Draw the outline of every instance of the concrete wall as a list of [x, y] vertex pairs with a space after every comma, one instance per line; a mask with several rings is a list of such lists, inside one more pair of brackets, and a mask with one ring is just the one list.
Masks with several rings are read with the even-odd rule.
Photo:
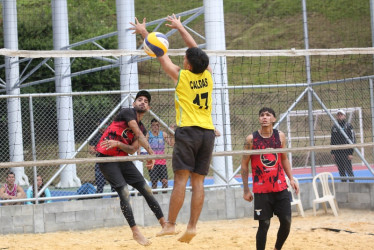
[[[96, 228], [120, 226], [127, 225], [119, 206], [119, 202], [118, 198], [108, 198], [104, 199], [97, 199], [81, 200], [34, 205], [0, 206], [0, 233], [4, 234], [13, 233], [39, 233], [61, 231], [65, 231], [84, 230]], [[204, 206], [200, 218], [202, 221], [231, 219], [249, 217], [253, 217], [253, 203], [249, 203], [243, 200], [242, 195], [242, 188], [230, 188], [224, 189], [206, 190]], [[361, 209], [365, 209], [374, 210], [374, 183], [339, 183], [335, 183], [337, 200], [340, 208]], [[155, 225], [159, 223], [148, 206], [143, 197], [139, 196], [135, 196], [131, 198], [131, 203], [137, 224], [144, 226]], [[305, 210], [312, 208], [312, 199], [314, 199], [314, 192], [311, 183], [301, 183], [301, 199]], [[186, 191], [185, 202], [179, 214], [177, 222], [182, 223], [187, 223], [189, 218], [191, 191]], [[156, 195], [166, 217], [168, 210], [170, 193], [165, 194]]]

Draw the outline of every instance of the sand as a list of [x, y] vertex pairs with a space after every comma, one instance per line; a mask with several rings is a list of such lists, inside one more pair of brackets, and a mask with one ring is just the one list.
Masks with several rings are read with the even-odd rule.
[[[149, 227], [140, 227], [143, 234], [152, 241], [151, 245], [146, 247], [138, 245], [132, 238], [130, 229], [126, 226], [121, 227], [97, 229], [85, 231], [47, 233], [43, 234], [14, 234], [1, 236], [0, 249], [116, 249], [187, 249], [247, 249], [255, 249], [255, 237], [257, 229], [257, 222], [251, 218], [219, 221], [198, 221], [198, 234], [189, 244], [176, 241], [181, 234], [174, 236], [155, 237], [156, 233], [160, 231], [160, 227], [155, 226]], [[294, 213], [290, 234], [283, 248], [286, 249], [374, 249], [374, 211], [340, 209], [339, 217], [334, 217], [330, 209], [326, 215], [323, 210], [319, 210], [315, 218], [311, 210], [306, 211], [305, 219]], [[271, 221], [271, 225], [268, 234], [266, 249], [273, 249], [279, 224], [275, 216]], [[178, 224], [177, 228], [184, 231], [186, 224]], [[326, 230], [321, 228], [329, 228], [341, 230], [337, 232]]]

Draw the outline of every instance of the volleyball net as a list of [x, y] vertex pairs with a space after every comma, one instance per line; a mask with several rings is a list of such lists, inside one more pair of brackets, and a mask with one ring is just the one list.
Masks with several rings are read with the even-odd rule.
[[[209, 55], [215, 84], [213, 93], [214, 103], [212, 117], [215, 126], [222, 135], [216, 138], [212, 165], [205, 186], [234, 185], [241, 182], [240, 165], [242, 155], [250, 152], [243, 151], [244, 140], [247, 136], [260, 128], [258, 111], [263, 107], [272, 107], [276, 112], [277, 120], [274, 126], [287, 135], [287, 148], [277, 150], [288, 154], [294, 174], [302, 178], [310, 178], [314, 171], [338, 172], [330, 150], [354, 148], [353, 166], [358, 179], [373, 179], [372, 167], [373, 161], [373, 90], [372, 85], [374, 48], [347, 48], [342, 49], [280, 50], [264, 50], [206, 51]], [[9, 170], [15, 171], [19, 182], [25, 186], [32, 185], [35, 171], [43, 176], [49, 185], [57, 189], [75, 191], [84, 183], [91, 183], [96, 186], [95, 173], [95, 163], [100, 161], [92, 151], [95, 137], [112, 121], [119, 109], [131, 106], [138, 89], [147, 89], [152, 95], [151, 110], [143, 119], [146, 128], [150, 131], [152, 118], [158, 119], [161, 130], [170, 134], [174, 132], [170, 127], [175, 124], [174, 85], [163, 71], [157, 59], [151, 59], [141, 50], [135, 51], [115, 50], [17, 51], [0, 49], [1, 59], [3, 63], [1, 74], [0, 117], [0, 138], [3, 142], [0, 146], [0, 181], [4, 181]], [[331, 146], [331, 128], [337, 122], [336, 115], [339, 109], [345, 110], [347, 122], [352, 124], [355, 134], [355, 140], [352, 145]], [[142, 161], [153, 156], [135, 155], [130, 157], [110, 159], [114, 161], [134, 161], [146, 180], [150, 181], [148, 170], [142, 165]], [[172, 146], [165, 145], [165, 155], [154, 157], [166, 159], [170, 186], [172, 187], [173, 174], [171, 164]], [[183, 65], [184, 50], [170, 50], [168, 54], [176, 65]], [[16, 64], [19, 74], [12, 73]], [[111, 192], [107, 184], [104, 192]]]

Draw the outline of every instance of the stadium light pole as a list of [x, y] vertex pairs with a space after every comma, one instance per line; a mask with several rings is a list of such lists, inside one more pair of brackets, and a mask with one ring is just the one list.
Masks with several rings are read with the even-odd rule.
[[[21, 109], [21, 102], [20, 98], [9, 98], [7, 101], [7, 112], [9, 144], [9, 154], [11, 162], [20, 162], [24, 161], [23, 140], [22, 126]], [[8, 49], [18, 50], [17, 12], [16, 1], [12, 0], [3, 0], [3, 15], [4, 47]], [[19, 79], [19, 57], [5, 57], [6, 85], [6, 93], [9, 95], [20, 95], [20, 89], [16, 86]], [[25, 174], [23, 166], [10, 169], [15, 173], [16, 181], [19, 185], [29, 185], [28, 178]]]

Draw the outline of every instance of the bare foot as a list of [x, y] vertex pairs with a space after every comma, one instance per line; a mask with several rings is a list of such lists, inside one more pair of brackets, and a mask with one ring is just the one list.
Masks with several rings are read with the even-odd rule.
[[186, 243], [189, 243], [196, 234], [196, 230], [193, 230], [187, 229], [183, 235], [178, 239], [178, 241]]
[[172, 223], [166, 222], [162, 229], [159, 233], [156, 234], [156, 238], [157, 237], [168, 235], [175, 235], [179, 233], [181, 231], [177, 231], [175, 227], [175, 223]]
[[133, 239], [139, 243], [141, 245], [146, 246], [151, 245], [152, 242], [150, 241], [146, 238], [139, 232], [133, 232]]

